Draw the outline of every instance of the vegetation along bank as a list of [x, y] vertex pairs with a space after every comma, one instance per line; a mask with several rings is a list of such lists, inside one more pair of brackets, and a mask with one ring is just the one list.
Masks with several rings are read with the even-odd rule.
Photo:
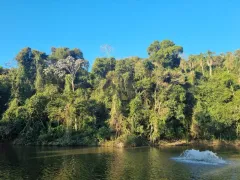
[[186, 59], [181, 56], [184, 48], [169, 40], [155, 41], [147, 48], [148, 58], [132, 57], [117, 60], [113, 57], [96, 58], [90, 71], [88, 70], [89, 62], [85, 59], [80, 49], [52, 48], [50, 54], [27, 48], [22, 49], [16, 56], [18, 67], [6, 68], [0, 68], [0, 141], [26, 145], [96, 145], [116, 142], [125, 145], [136, 145], [157, 144], [162, 141], [193, 140], [238, 140], [240, 133], [240, 50], [219, 54], [209, 51], [195, 55], [191, 55]]

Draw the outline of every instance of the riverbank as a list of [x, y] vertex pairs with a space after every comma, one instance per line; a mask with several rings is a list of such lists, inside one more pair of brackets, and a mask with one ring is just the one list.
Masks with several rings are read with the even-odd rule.
[[161, 141], [157, 144], [161, 147], [179, 146], [197, 146], [220, 147], [236, 147], [240, 148], [240, 140], [229, 141], [223, 140], [196, 140], [190, 141], [180, 140], [178, 141], [170, 141], [172, 142], [166, 141]]
[[[132, 147], [150, 146], [159, 147], [167, 147], [186, 146], [195, 147], [200, 146], [216, 148], [219, 147], [229, 147], [240, 148], [240, 140], [234, 140], [230, 141], [222, 140], [194, 140], [190, 141], [182, 140], [169, 141], [165, 140], [161, 140], [155, 143], [152, 143], [146, 140], [147, 139], [138, 138], [134, 136], [123, 136], [125, 137], [120, 137], [114, 140], [100, 141], [100, 142], [93, 138], [91, 139], [73, 139], [63, 138], [52, 141], [45, 142], [41, 142], [27, 143], [23, 141], [20, 139], [16, 139], [15, 141], [9, 142], [7, 142], [14, 145], [33, 146], [60, 146], [64, 147], [73, 146], [77, 146], [82, 147], [80, 146], [91, 147], [96, 146], [107, 147], [125, 148]], [[4, 142], [0, 142], [1, 143], [7, 143], [5, 140]]]
[[120, 148], [129, 147], [148, 146], [162, 147], [166, 147], [185, 146], [202, 146], [215, 148], [220, 147], [231, 147], [240, 148], [240, 140], [231, 141], [221, 140], [198, 140], [188, 141], [184, 140], [172, 141], [166, 141], [162, 140], [157, 143], [153, 144], [149, 143], [146, 144], [146, 142], [140, 145], [135, 143], [132, 143], [128, 144], [123, 142], [115, 141], [108, 141], [100, 143], [99, 145], [105, 147], [115, 147]]

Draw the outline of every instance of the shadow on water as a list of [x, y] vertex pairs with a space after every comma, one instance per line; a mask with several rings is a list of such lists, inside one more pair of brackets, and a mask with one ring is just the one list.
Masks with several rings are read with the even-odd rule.
[[[179, 156], [184, 150], [193, 148], [191, 147], [180, 147], [158, 148], [145, 147], [139, 148], [125, 148], [127, 149], [97, 147], [87, 148], [70, 148], [48, 147], [13, 147], [10, 145], [0, 145], [0, 179], [51, 179], [55, 180], [62, 179], [101, 179], [128, 180], [135, 179], [139, 180], [158, 179], [220, 179], [240, 179], [239, 150], [230, 148], [208, 149], [218, 153], [222, 158], [230, 159], [233, 163], [229, 165], [221, 166], [209, 166], [197, 164], [191, 164], [176, 162], [170, 158]], [[194, 147], [195, 149], [206, 150], [204, 147]]]

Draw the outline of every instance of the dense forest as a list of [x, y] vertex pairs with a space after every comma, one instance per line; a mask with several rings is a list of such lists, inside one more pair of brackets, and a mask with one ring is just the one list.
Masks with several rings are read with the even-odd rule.
[[89, 63], [84, 57], [80, 49], [58, 48], [52, 48], [50, 54], [27, 48], [22, 49], [15, 58], [19, 66], [12, 68], [0, 68], [0, 141], [18, 144], [51, 145], [95, 145], [111, 141], [132, 145], [151, 144], [156, 144], [161, 140], [178, 140], [182, 139], [189, 140], [200, 139], [209, 140], [216, 139], [233, 140], [240, 137], [240, 50], [219, 54], [209, 51], [195, 55], [189, 55], [187, 59], [182, 58], [183, 48], [168, 40], [160, 41], [155, 41], [147, 48], [148, 58], [132, 57], [117, 60], [112, 56], [96, 58], [90, 71]]

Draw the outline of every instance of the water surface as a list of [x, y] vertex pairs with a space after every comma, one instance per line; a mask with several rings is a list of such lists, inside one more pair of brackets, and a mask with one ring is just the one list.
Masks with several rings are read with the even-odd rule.
[[[181, 180], [188, 179], [209, 179], [213, 180], [222, 179], [240, 179], [240, 150], [233, 148], [222, 148], [212, 150], [231, 163], [224, 165], [211, 165], [192, 163], [184, 163], [172, 160], [173, 157], [178, 157], [184, 150], [192, 148], [186, 147], [158, 148], [147, 147], [122, 149], [116, 148], [105, 148], [101, 147], [81, 148], [37, 147], [19, 147], [7, 145], [0, 145], [0, 179], [15, 179], [19, 180], [24, 179], [39, 179], [54, 180], [77, 179], [89, 180], [98, 179], [129, 180], [134, 179], [134, 180], [177, 179]], [[207, 150], [203, 147], [197, 149]]]

